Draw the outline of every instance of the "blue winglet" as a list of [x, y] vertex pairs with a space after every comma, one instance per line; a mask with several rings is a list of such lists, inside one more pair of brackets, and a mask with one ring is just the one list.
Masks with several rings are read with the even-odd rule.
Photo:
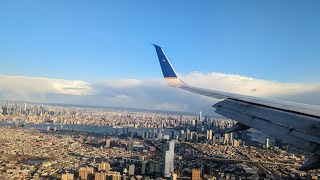
[[170, 62], [166, 56], [161, 48], [157, 45], [153, 44], [155, 47], [160, 64], [163, 74], [164, 78], [177, 78], [177, 76]]

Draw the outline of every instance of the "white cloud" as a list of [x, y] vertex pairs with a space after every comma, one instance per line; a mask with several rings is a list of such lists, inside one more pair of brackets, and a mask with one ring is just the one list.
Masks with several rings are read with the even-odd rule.
[[15, 76], [0, 75], [0, 91], [1, 99], [6, 99], [23, 100], [27, 99], [31, 101], [32, 99], [37, 97], [45, 100], [45, 96], [48, 94], [55, 94], [76, 95], [88, 95], [92, 94], [92, 90], [87, 82], [81, 81], [74, 81], [61, 79], [41, 78], [37, 77]]
[[[106, 106], [127, 107], [177, 111], [189, 111], [193, 112], [204, 111], [212, 111], [211, 107], [217, 100], [170, 87], [162, 79], [154, 80], [141, 80], [133, 79], [111, 80], [88, 82], [77, 80], [68, 80], [58, 79], [0, 75], [0, 96], [1, 100], [24, 100], [36, 102], [44, 102], [91, 105]], [[194, 72], [181, 77], [188, 84], [205, 88], [221, 90], [255, 96], [269, 97], [297, 101], [304, 103], [320, 104], [320, 84], [288, 83], [256, 79], [237, 75], [231, 75], [219, 73], [212, 73], [206, 74]]]
[[286, 83], [257, 79], [235, 75], [216, 73], [203, 74], [198, 72], [194, 72], [184, 77], [185, 81], [197, 86], [205, 87], [205, 88], [221, 90], [237, 93], [249, 95], [253, 96], [272, 97], [280, 97], [284, 95], [293, 95], [299, 93], [306, 93], [315, 91], [320, 90], [320, 83], [316, 84], [292, 83]]

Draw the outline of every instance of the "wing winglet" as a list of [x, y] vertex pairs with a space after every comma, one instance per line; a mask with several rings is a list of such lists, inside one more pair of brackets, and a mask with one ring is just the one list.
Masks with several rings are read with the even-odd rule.
[[184, 84], [179, 78], [176, 74], [176, 73], [169, 60], [165, 54], [160, 46], [153, 44], [156, 50], [159, 61], [162, 71], [164, 78], [171, 86], [179, 87]]

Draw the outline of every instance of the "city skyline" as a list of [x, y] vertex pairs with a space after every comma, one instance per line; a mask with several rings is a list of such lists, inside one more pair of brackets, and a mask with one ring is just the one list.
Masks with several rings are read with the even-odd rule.
[[[58, 79], [25, 77], [21, 76], [6, 76], [0, 75], [0, 84], [3, 88], [0, 91], [0, 100], [4, 103], [7, 101], [16, 101], [25, 102], [69, 104], [108, 107], [118, 107], [157, 110], [174, 111], [180, 111], [196, 113], [200, 111], [208, 113], [212, 110], [210, 106], [218, 101], [214, 99], [208, 99], [204, 97], [186, 92], [176, 90], [167, 86], [167, 84], [161, 79], [144, 80], [130, 79], [97, 81], [93, 82], [77, 81]], [[274, 98], [316, 105], [320, 105], [319, 101], [320, 84], [314, 83], [307, 84], [299, 83], [285, 83], [249, 78], [236, 75], [213, 73], [207, 75], [197, 72], [181, 77], [185, 82], [205, 88], [221, 90], [254, 96]]]

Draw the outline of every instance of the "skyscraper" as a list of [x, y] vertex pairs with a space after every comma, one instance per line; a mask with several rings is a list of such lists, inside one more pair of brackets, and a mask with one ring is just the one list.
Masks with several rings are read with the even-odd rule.
[[174, 171], [174, 141], [166, 141], [168, 142], [164, 145], [163, 152], [163, 160], [162, 164], [163, 168], [162, 167], [163, 172], [163, 176], [166, 177], [170, 177], [172, 172]]
[[173, 130], [171, 130], [171, 139], [174, 139], [175, 135], [175, 131]]
[[130, 140], [127, 144], [127, 151], [132, 151], [133, 147], [133, 142], [131, 141]]
[[106, 141], [105, 148], [110, 148], [111, 141], [110, 138], [106, 138]]
[[228, 143], [229, 145], [229, 134], [227, 133], [225, 133], [223, 139], [223, 144], [227, 145]]
[[108, 171], [112, 168], [110, 168], [110, 164], [105, 162], [102, 162], [98, 164], [98, 171]]
[[198, 123], [202, 122], [202, 112], [201, 111], [199, 112]]
[[211, 129], [209, 131], [209, 141], [213, 140], [212, 139], [213, 133]]
[[2, 107], [2, 114], [5, 116], [9, 114], [9, 109], [7, 105], [3, 106]]
[[269, 138], [266, 138], [265, 141], [265, 148], [268, 149], [269, 149], [270, 145], [269, 140]]
[[147, 161], [142, 161], [141, 166], [141, 175], [147, 174], [146, 173], [146, 169]]
[[94, 170], [92, 167], [80, 167], [78, 171], [79, 171], [79, 178], [82, 180], [86, 180], [93, 176]]
[[184, 130], [182, 130], [184, 129], [180, 130], [180, 137], [181, 141], [184, 141]]
[[136, 165], [132, 164], [130, 165], [129, 166], [129, 175], [134, 175], [135, 173], [135, 166]]
[[233, 134], [234, 133], [230, 133], [229, 140], [229, 142], [232, 146], [233, 144], [233, 139], [234, 141]]
[[27, 107], [26, 101], [25, 100], [24, 107], [24, 113], [26, 113]]
[[275, 139], [275, 146], [280, 147], [278, 148], [282, 149], [283, 144], [282, 140], [279, 139]]
[[191, 133], [189, 129], [187, 129], [186, 134], [186, 140], [189, 141], [190, 141], [190, 133]]

